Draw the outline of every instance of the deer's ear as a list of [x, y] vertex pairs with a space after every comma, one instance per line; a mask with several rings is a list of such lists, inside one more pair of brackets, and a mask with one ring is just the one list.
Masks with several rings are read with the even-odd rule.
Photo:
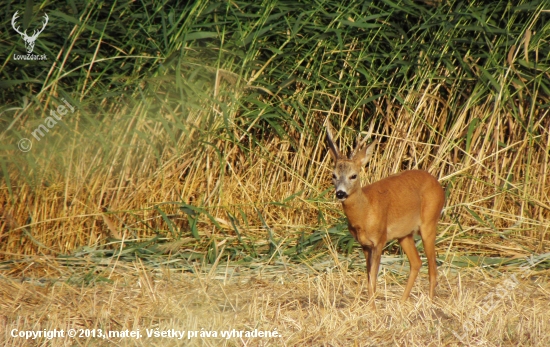
[[361, 167], [364, 167], [368, 161], [372, 158], [375, 146], [377, 144], [377, 140], [375, 140], [372, 144], [357, 151], [357, 152], [352, 159], [355, 162]]
[[327, 121], [326, 132], [326, 136], [329, 147], [329, 152], [335, 162], [337, 160], [341, 157], [341, 154], [338, 148], [334, 143], [332, 133], [332, 127], [329, 121]]

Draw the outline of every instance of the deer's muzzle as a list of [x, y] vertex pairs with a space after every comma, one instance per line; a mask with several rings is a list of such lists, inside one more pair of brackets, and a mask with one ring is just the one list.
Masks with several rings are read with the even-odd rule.
[[348, 196], [346, 192], [341, 190], [338, 190], [336, 193], [336, 197], [340, 200], [345, 200], [347, 197]]

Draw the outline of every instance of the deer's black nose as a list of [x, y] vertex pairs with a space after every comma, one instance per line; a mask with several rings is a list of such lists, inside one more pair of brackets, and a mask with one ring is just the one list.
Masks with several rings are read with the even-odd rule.
[[336, 197], [339, 199], [345, 199], [347, 197], [347, 193], [341, 190], [340, 190], [336, 192]]

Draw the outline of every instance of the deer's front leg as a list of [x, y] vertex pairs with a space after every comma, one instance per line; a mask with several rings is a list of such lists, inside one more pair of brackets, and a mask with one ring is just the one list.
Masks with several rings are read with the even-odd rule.
[[362, 245], [362, 247], [366, 262], [366, 267], [367, 277], [368, 287], [369, 299], [373, 298], [372, 299], [372, 303], [374, 303], [373, 293], [371, 289], [371, 281], [372, 261], [372, 249], [370, 246]]
[[362, 247], [366, 262], [366, 267], [368, 282], [370, 283], [371, 262], [371, 247], [367, 246], [362, 246]]
[[377, 282], [377, 274], [378, 274], [381, 257], [381, 254], [383, 249], [384, 243], [380, 243], [375, 245], [370, 249], [369, 254], [370, 259], [367, 264], [370, 265], [369, 274], [369, 295], [373, 300], [376, 292]]

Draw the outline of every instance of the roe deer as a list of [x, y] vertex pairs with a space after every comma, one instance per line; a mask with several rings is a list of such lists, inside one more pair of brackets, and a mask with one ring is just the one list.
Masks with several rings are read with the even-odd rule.
[[361, 187], [359, 173], [372, 156], [377, 140], [369, 146], [361, 148], [372, 133], [373, 123], [367, 136], [361, 141], [357, 145], [348, 158], [344, 157], [334, 143], [330, 123], [327, 119], [326, 131], [330, 154], [334, 161], [333, 181], [337, 199], [341, 202], [348, 221], [348, 227], [351, 234], [362, 247], [366, 260], [368, 279], [368, 291], [373, 307], [377, 277], [382, 251], [387, 241], [397, 238], [410, 263], [410, 272], [407, 284], [401, 300], [405, 301], [409, 295], [422, 264], [420, 257], [415, 245], [413, 233], [420, 232], [428, 262], [430, 290], [429, 295], [433, 300], [436, 284], [437, 272], [435, 248], [437, 225], [445, 200], [445, 194], [437, 179], [427, 172], [419, 170], [409, 170], [388, 177], [369, 185]]

